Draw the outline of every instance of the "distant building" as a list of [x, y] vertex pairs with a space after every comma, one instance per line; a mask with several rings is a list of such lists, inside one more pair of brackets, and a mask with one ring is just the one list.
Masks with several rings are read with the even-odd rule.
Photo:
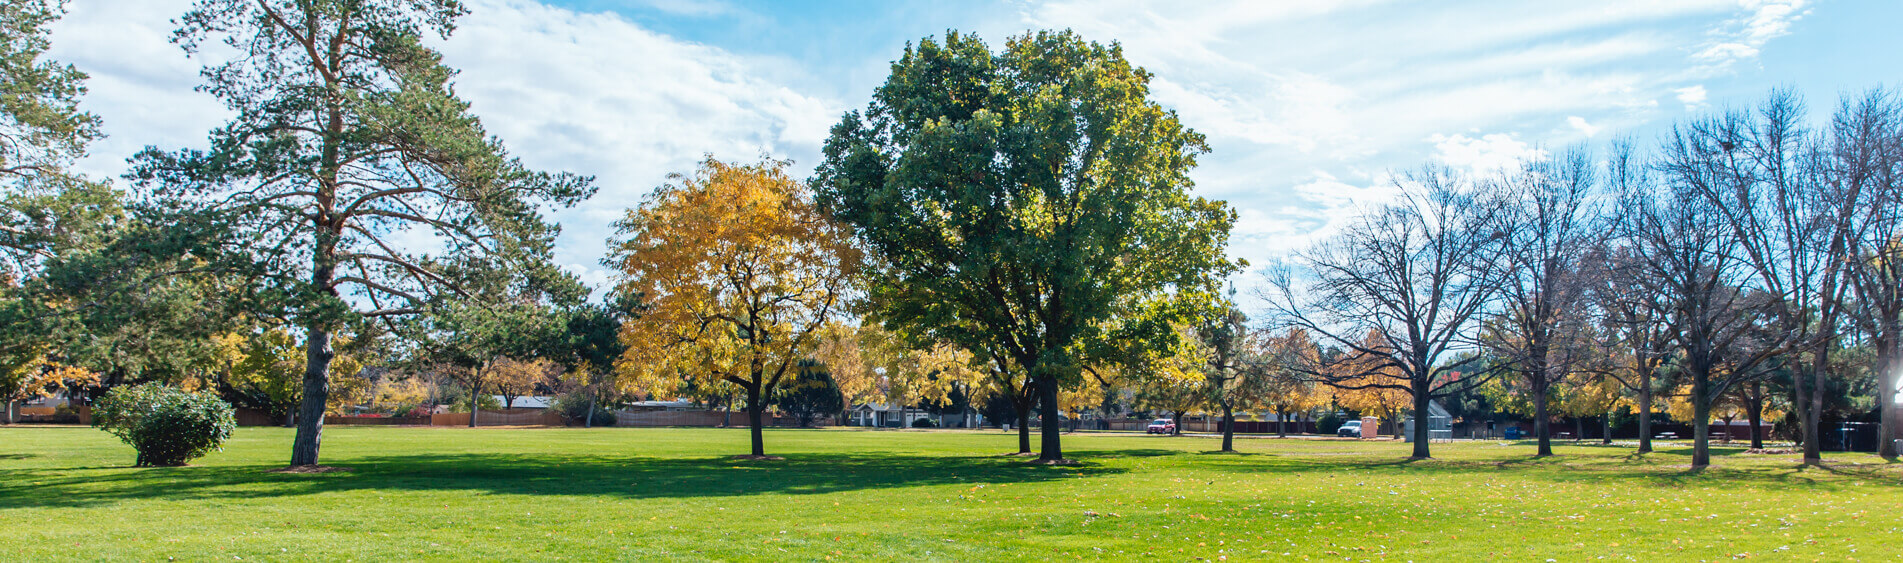
[[[553, 397], [531, 396], [517, 396], [510, 408], [517, 409], [548, 409], [553, 401]], [[494, 395], [493, 397], [498, 404], [510, 404], [502, 395]]]

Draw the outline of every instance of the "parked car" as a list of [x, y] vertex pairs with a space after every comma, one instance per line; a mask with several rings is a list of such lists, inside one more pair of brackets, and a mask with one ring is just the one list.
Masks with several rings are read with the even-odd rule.
[[1362, 421], [1358, 420], [1352, 420], [1344, 423], [1337, 431], [1338, 437], [1354, 437], [1358, 438], [1362, 437]]
[[1152, 434], [1171, 434], [1175, 433], [1177, 427], [1175, 421], [1168, 419], [1157, 419], [1150, 423], [1146, 428], [1146, 432]]

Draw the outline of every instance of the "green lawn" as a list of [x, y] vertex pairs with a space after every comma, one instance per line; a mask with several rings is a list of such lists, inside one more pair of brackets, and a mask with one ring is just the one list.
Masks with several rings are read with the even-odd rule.
[[324, 462], [355, 471], [323, 474], [268, 474], [288, 458], [290, 430], [243, 427], [226, 449], [185, 468], [130, 468], [134, 452], [102, 432], [85, 428], [0, 428], [0, 559], [382, 560], [405, 559], [860, 559], [1284, 558], [1406, 561], [1483, 557], [1512, 560], [1720, 559], [1741, 554], [1810, 560], [1896, 560], [1903, 552], [1903, 467], [1869, 455], [1833, 455], [1824, 469], [1799, 469], [1791, 456], [1758, 456], [1720, 448], [1712, 470], [1689, 474], [1687, 452], [1676, 447], [1638, 459], [1628, 448], [1560, 446], [1558, 457], [1533, 461], [1529, 445], [1491, 442], [1436, 445], [1437, 460], [1405, 463], [1405, 443], [1244, 438], [1239, 456], [1207, 453], [1219, 443], [1208, 438], [1078, 434], [1065, 440], [1079, 467], [1040, 467], [996, 455], [1013, 447], [1015, 437], [998, 432], [801, 430], [769, 431], [768, 452], [787, 457], [782, 462], [735, 462], [725, 456], [746, 451], [744, 429], [495, 429], [332, 427], [325, 432]]

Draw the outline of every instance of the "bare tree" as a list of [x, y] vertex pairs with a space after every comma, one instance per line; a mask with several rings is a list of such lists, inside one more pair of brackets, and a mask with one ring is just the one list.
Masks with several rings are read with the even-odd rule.
[[1829, 136], [1818, 163], [1827, 178], [1822, 187], [1831, 208], [1842, 211], [1839, 227], [1844, 233], [1840, 255], [1846, 259], [1847, 275], [1854, 291], [1856, 307], [1846, 307], [1845, 312], [1869, 338], [1876, 351], [1879, 408], [1881, 420], [1879, 454], [1894, 459], [1898, 454], [1894, 440], [1900, 438], [1897, 417], [1898, 374], [1903, 370], [1903, 98], [1891, 91], [1876, 88], [1857, 98], [1844, 98], [1832, 119]]
[[[1430, 165], [1398, 178], [1399, 200], [1364, 214], [1340, 234], [1299, 255], [1295, 261], [1308, 274], [1300, 288], [1288, 267], [1270, 270], [1271, 289], [1263, 295], [1288, 328], [1298, 328], [1344, 353], [1297, 369], [1339, 387], [1349, 380], [1362, 380], [1345, 388], [1401, 389], [1412, 395], [1415, 422], [1412, 458], [1430, 458], [1428, 416], [1432, 399], [1466, 391], [1491, 378], [1497, 370], [1476, 354], [1456, 354], [1479, 347], [1480, 322], [1496, 300], [1510, 267], [1500, 255], [1508, 237], [1502, 229], [1503, 205], [1475, 189], [1467, 176], [1443, 166]], [[1346, 362], [1367, 367], [1348, 374], [1329, 365]], [[1378, 337], [1373, 344], [1362, 337], [1372, 332]]]
[[[1622, 278], [1658, 298], [1637, 304], [1657, 308], [1648, 313], [1670, 319], [1679, 353], [1676, 358], [1679, 369], [1690, 379], [1694, 434], [1693, 468], [1709, 466], [1709, 427], [1711, 406], [1728, 388], [1778, 352], [1774, 347], [1759, 348], [1756, 356], [1724, 358], [1720, 355], [1750, 331], [1753, 317], [1776, 300], [1770, 293], [1744, 291], [1740, 285], [1749, 278], [1748, 268], [1729, 250], [1733, 241], [1721, 212], [1683, 181], [1670, 181], [1661, 185], [1639, 178], [1624, 185], [1620, 198], [1620, 234], [1632, 260], [1631, 274]], [[1719, 370], [1721, 362], [1727, 362], [1731, 370]]]
[[[1602, 366], [1606, 375], [1615, 379], [1628, 391], [1636, 394], [1638, 399], [1639, 453], [1653, 452], [1651, 423], [1661, 370], [1676, 352], [1676, 336], [1671, 323], [1671, 307], [1667, 296], [1649, 288], [1656, 284], [1644, 283], [1653, 271], [1631, 238], [1616, 236], [1611, 239], [1597, 282], [1596, 299], [1601, 321], [1605, 326], [1602, 358], [1608, 360]], [[1649, 169], [1628, 140], [1614, 143], [1607, 162], [1607, 184], [1622, 202], [1632, 202], [1633, 195], [1654, 189]], [[1632, 211], [1621, 208], [1614, 215], [1615, 227], [1630, 219]]]
[[1557, 156], [1527, 161], [1514, 173], [1504, 175], [1494, 188], [1502, 191], [1508, 202], [1503, 218], [1508, 241], [1501, 254], [1510, 268], [1502, 283], [1502, 310], [1497, 322], [1488, 323], [1486, 342], [1491, 351], [1511, 364], [1513, 371], [1526, 382], [1531, 393], [1538, 446], [1536, 456], [1550, 456], [1549, 389], [1581, 370], [1590, 353], [1589, 278], [1598, 270], [1593, 266], [1603, 261], [1603, 244], [1609, 233], [1594, 197], [1598, 178], [1588, 152], [1576, 148]]
[[1605, 275], [1601, 276], [1596, 292], [1601, 322], [1604, 326], [1602, 345], [1603, 373], [1617, 380], [1626, 391], [1636, 395], [1639, 439], [1638, 453], [1653, 452], [1651, 424], [1662, 369], [1677, 351], [1675, 334], [1669, 320], [1670, 307], [1664, 296], [1649, 289], [1638, 277], [1648, 275], [1645, 263], [1639, 260], [1626, 248], [1609, 255]]
[[1776, 89], [1754, 111], [1734, 111], [1678, 126], [1665, 145], [1659, 167], [1665, 178], [1692, 198], [1702, 199], [1725, 228], [1727, 241], [1722, 247], [1753, 275], [1746, 283], [1769, 299], [1769, 311], [1778, 322], [1762, 352], [1772, 355], [1810, 351], [1809, 378], [1799, 378], [1796, 385], [1806, 463], [1821, 463], [1819, 427], [1829, 354], [1839, 336], [1840, 314], [1848, 288], [1842, 256], [1848, 234], [1841, 219], [1848, 209], [1836, 209], [1824, 188], [1826, 170], [1812, 149], [1813, 137], [1802, 125], [1806, 106], [1795, 93]]

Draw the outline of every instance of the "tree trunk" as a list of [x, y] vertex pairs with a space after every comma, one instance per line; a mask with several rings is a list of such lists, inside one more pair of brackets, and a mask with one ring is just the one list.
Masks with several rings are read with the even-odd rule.
[[1548, 385], [1543, 376], [1534, 376], [1532, 387], [1535, 413], [1534, 420], [1537, 443], [1536, 457], [1543, 457], [1553, 455], [1551, 444], [1551, 431], [1548, 411], [1547, 390]]
[[[335, 211], [340, 145], [346, 141], [343, 137], [344, 120], [340, 101], [333, 91], [325, 100], [327, 118], [319, 164], [317, 195], [318, 210], [311, 220], [313, 235], [311, 286], [321, 298], [340, 299], [334, 279], [337, 262], [337, 245], [342, 236], [343, 224], [331, 214]], [[294, 439], [290, 466], [313, 466], [319, 463], [323, 420], [328, 399], [330, 366], [335, 355], [331, 345], [332, 334], [325, 319], [311, 319], [307, 326], [306, 362], [298, 424]]]
[[1819, 346], [1813, 351], [1812, 378], [1809, 397], [1809, 404], [1805, 412], [1803, 428], [1804, 434], [1804, 452], [1803, 463], [1807, 465], [1821, 465], [1821, 414], [1829, 355], [1828, 346]]
[[[309, 466], [318, 465], [324, 414], [329, 388], [328, 373], [334, 354], [330, 344], [331, 335], [328, 329], [317, 323], [312, 323], [307, 329], [306, 364], [301, 401], [290, 466]], [[330, 273], [327, 267], [314, 277], [322, 280], [318, 287], [329, 286]]]
[[1031, 445], [1029, 424], [1030, 414], [1029, 409], [1020, 407], [1017, 411], [1017, 419], [1019, 438], [1019, 454], [1027, 454], [1032, 453]]
[[590, 392], [590, 399], [587, 412], [585, 416], [584, 428], [592, 428], [593, 416], [594, 415], [598, 399], [598, 392]]
[[470, 400], [470, 416], [467, 427], [474, 428], [478, 426], [477, 419], [479, 408], [479, 394], [472, 388]]
[[1223, 438], [1221, 451], [1226, 452], [1234, 452], [1233, 444], [1234, 426], [1235, 425], [1232, 406], [1226, 399], [1222, 404], [1223, 412]]
[[9, 400], [6, 405], [6, 423], [10, 425], [17, 423], [18, 409], [18, 401], [14, 400]]
[[1058, 401], [1058, 381], [1053, 375], [1043, 375], [1035, 379], [1039, 391], [1042, 423], [1041, 428], [1041, 449], [1039, 462], [1055, 463], [1064, 461], [1061, 443], [1061, 422]]
[[282, 427], [289, 428], [296, 426], [296, 409], [287, 409], [284, 413], [282, 419]]
[[1746, 404], [1751, 446], [1752, 449], [1762, 449], [1763, 445], [1760, 433], [1760, 427], [1762, 415], [1763, 397], [1761, 393], [1761, 383], [1754, 380], [1751, 384], [1750, 397]]
[[1640, 435], [1637, 453], [1649, 453], [1653, 451], [1651, 420], [1653, 398], [1651, 384], [1651, 374], [1649, 368], [1640, 375], [1640, 386], [1638, 430]]
[[1903, 354], [1898, 349], [1897, 344], [1899, 327], [1892, 327], [1885, 329], [1889, 336], [1878, 339], [1879, 353], [1879, 379], [1878, 404], [1880, 409], [1879, 418], [1879, 455], [1888, 459], [1896, 459], [1899, 454], [1896, 447], [1896, 440], [1903, 437], [1899, 430], [1897, 416], [1898, 406], [1896, 399], [1898, 388], [1897, 374], [1899, 369], [1903, 369]]
[[1184, 430], [1186, 423], [1184, 416], [1186, 411], [1179, 410], [1177, 411], [1172, 411], [1174, 426], [1171, 432], [1171, 436], [1180, 436]]
[[1612, 435], [1612, 426], [1610, 421], [1611, 413], [1609, 412], [1601, 416], [1602, 424], [1602, 445], [1611, 445], [1613, 442]]
[[1573, 442], [1576, 444], [1583, 440], [1583, 417], [1575, 416], [1575, 434]]
[[1282, 410], [1277, 410], [1278, 424], [1278, 438], [1287, 438], [1286, 425], [1287, 413]]
[[1429, 443], [1430, 430], [1429, 430], [1431, 398], [1429, 394], [1428, 383], [1417, 381], [1415, 386], [1413, 395], [1415, 428], [1413, 437], [1414, 441], [1411, 457], [1418, 460], [1431, 459], [1431, 454]]
[[1691, 465], [1695, 469], [1701, 469], [1710, 465], [1709, 444], [1709, 427], [1711, 400], [1708, 392], [1709, 384], [1709, 374], [1694, 366], [1692, 397], [1694, 410], [1693, 417], [1694, 446]]
[[751, 456], [764, 456], [763, 435], [763, 413], [765, 406], [761, 398], [761, 393], [758, 387], [748, 388], [748, 398], [749, 402], [747, 407], [750, 427], [751, 447]]

